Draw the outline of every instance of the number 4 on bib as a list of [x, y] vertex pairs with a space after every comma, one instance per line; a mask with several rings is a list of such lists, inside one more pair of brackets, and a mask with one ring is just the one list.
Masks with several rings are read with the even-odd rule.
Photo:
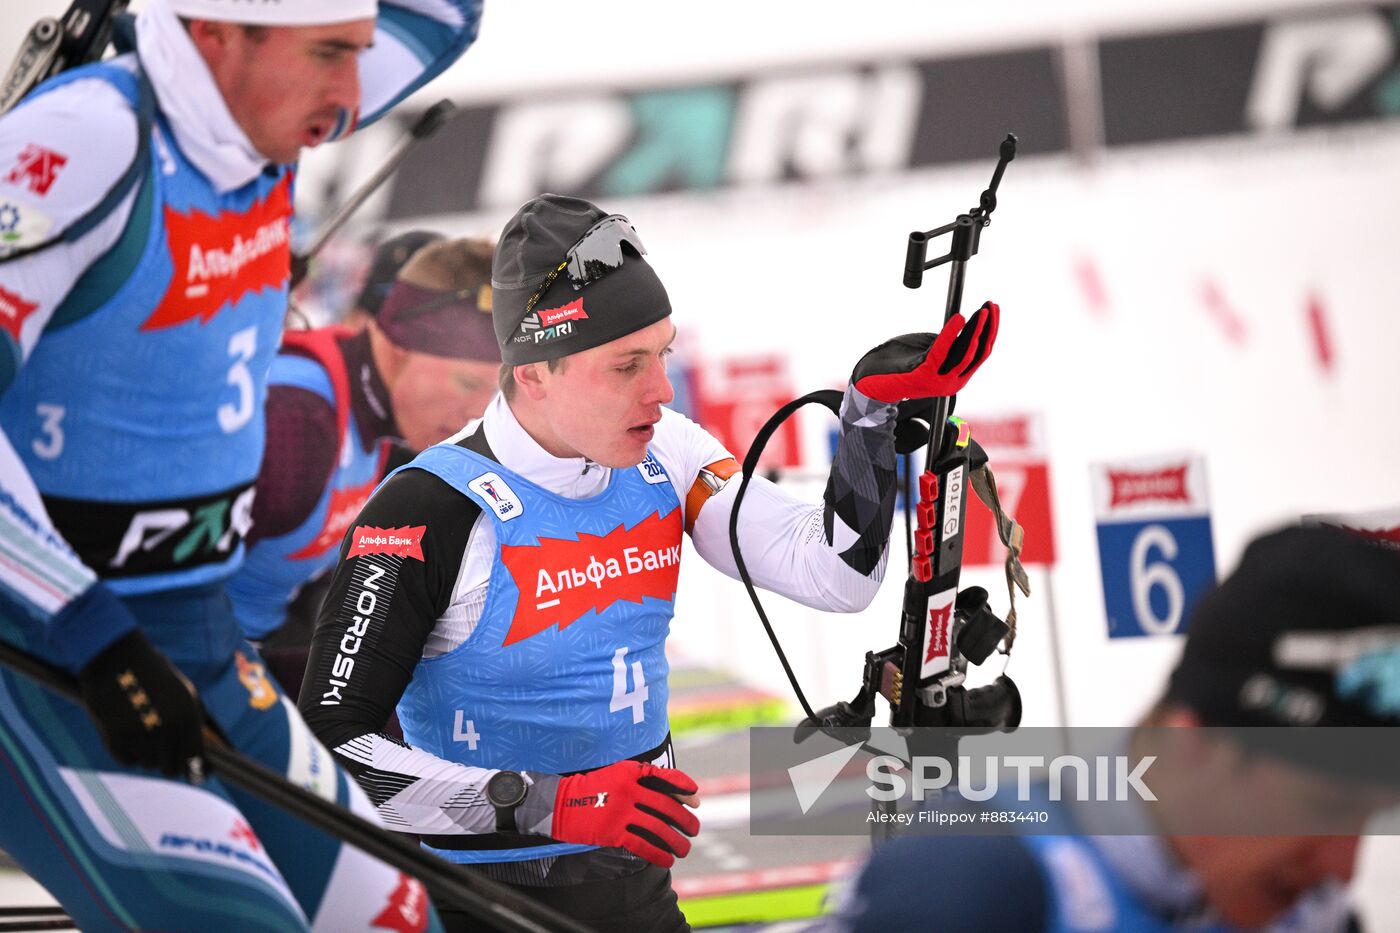
[[631, 668], [634, 689], [627, 690], [628, 674], [625, 658], [628, 651], [628, 647], [620, 647], [615, 652], [612, 660], [613, 672], [613, 691], [610, 704], [610, 712], [616, 713], [630, 709], [633, 723], [637, 724], [643, 722], [645, 715], [645, 704], [650, 696], [641, 661], [632, 661]]

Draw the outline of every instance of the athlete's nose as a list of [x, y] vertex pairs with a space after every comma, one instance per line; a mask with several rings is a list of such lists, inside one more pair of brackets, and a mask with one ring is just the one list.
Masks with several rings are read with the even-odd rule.
[[361, 93], [358, 59], [352, 56], [348, 58], [335, 69], [327, 89], [327, 103], [353, 113], [359, 108]]
[[648, 387], [647, 402], [653, 404], [664, 405], [669, 403], [675, 398], [675, 393], [664, 364], [658, 361], [655, 367], [652, 377], [652, 383]]

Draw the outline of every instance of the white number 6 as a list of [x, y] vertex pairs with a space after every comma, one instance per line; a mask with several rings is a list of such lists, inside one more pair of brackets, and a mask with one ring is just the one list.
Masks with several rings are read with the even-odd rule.
[[[1149, 525], [1142, 530], [1133, 543], [1130, 561], [1130, 576], [1133, 607], [1141, 628], [1148, 634], [1170, 634], [1178, 630], [1184, 606], [1184, 586], [1170, 563], [1178, 554], [1178, 545], [1168, 528], [1160, 525]], [[1167, 611], [1164, 618], [1156, 616], [1151, 605], [1151, 591], [1154, 586], [1161, 587], [1167, 598]], [[1147, 563], [1149, 550], [1155, 547], [1159, 550], [1163, 559], [1151, 564]]]

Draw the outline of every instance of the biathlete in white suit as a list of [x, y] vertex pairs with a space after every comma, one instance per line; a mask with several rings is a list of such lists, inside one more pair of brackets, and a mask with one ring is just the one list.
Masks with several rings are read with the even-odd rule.
[[[366, 789], [387, 826], [416, 834], [443, 859], [464, 864], [598, 930], [686, 931], [668, 870], [698, 832], [696, 785], [672, 760], [667, 712], [668, 670], [664, 647], [672, 616], [684, 533], [706, 563], [737, 576], [729, 539], [738, 464], [706, 430], [664, 407], [674, 398], [664, 365], [675, 333], [669, 297], [629, 221], [580, 199], [544, 194], [523, 206], [503, 230], [492, 266], [492, 319], [502, 354], [501, 390], [481, 420], [398, 470], [373, 494], [345, 537], [316, 629], [299, 703], [308, 723]], [[968, 319], [953, 317], [939, 336], [919, 333], [888, 341], [860, 358], [842, 404], [840, 441], [822, 502], [809, 504], [760, 479], [749, 490], [738, 535], [754, 584], [818, 609], [857, 613], [869, 603], [883, 578], [895, 493], [895, 420], [901, 399], [953, 395], [991, 353], [1000, 311], [989, 302]], [[442, 916], [449, 929], [488, 929], [448, 908]], [[383, 723], [396, 708], [405, 741], [383, 734]]]
[[82, 929], [421, 930], [439, 927], [420, 883], [214, 779], [195, 786], [202, 767], [201, 705], [235, 747], [302, 786], [366, 815], [373, 811], [270, 681], [255, 650], [241, 636], [223, 585], [240, 563], [264, 441], [263, 398], [286, 307], [293, 181], [298, 153], [373, 120], [458, 58], [476, 35], [480, 0], [150, 0], [136, 20], [135, 52], [65, 73], [38, 88], [0, 123], [0, 521], [0, 637], [77, 674], [87, 711], [11, 673], [0, 671], [0, 846], [53, 893]]

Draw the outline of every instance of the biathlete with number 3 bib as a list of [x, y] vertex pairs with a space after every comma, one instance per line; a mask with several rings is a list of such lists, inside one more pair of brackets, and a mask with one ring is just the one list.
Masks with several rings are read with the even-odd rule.
[[275, 3], [211, 0], [148, 0], [135, 19], [134, 50], [65, 72], [39, 85], [0, 121], [0, 353], [0, 640], [76, 674], [87, 710], [9, 671], [0, 671], [0, 846], [54, 895], [81, 929], [429, 930], [439, 926], [420, 882], [219, 779], [201, 782], [206, 718], [239, 751], [307, 790], [364, 814], [373, 813], [364, 794], [333, 762], [268, 677], [257, 651], [243, 638], [224, 585], [242, 561], [265, 434], [264, 399], [286, 312], [293, 186], [300, 152], [376, 119], [458, 58], [475, 37], [481, 7], [476, 0], [285, 0]]
[[[524, 205], [504, 227], [493, 262], [493, 321], [502, 350], [501, 389], [483, 417], [450, 441], [428, 449], [381, 485], [352, 525], [319, 620], [299, 705], [307, 721], [365, 788], [388, 826], [419, 834], [443, 858], [470, 865], [600, 929], [686, 930], [668, 872], [699, 830], [697, 784], [673, 762], [668, 731], [665, 642], [672, 616], [684, 532], [705, 561], [737, 579], [728, 533], [739, 465], [707, 431], [664, 406], [674, 398], [664, 364], [676, 331], [668, 297], [631, 223], [584, 200], [544, 194]], [[804, 503], [763, 479], [752, 482], [738, 536], [754, 583], [816, 609], [857, 613], [869, 603], [883, 578], [895, 496], [895, 415], [900, 400], [952, 395], [992, 352], [1000, 311], [989, 302], [967, 320], [955, 316], [939, 334], [908, 335], [881, 345], [860, 359], [841, 405], [841, 437], [822, 502]], [[396, 704], [406, 745], [379, 732]]]

